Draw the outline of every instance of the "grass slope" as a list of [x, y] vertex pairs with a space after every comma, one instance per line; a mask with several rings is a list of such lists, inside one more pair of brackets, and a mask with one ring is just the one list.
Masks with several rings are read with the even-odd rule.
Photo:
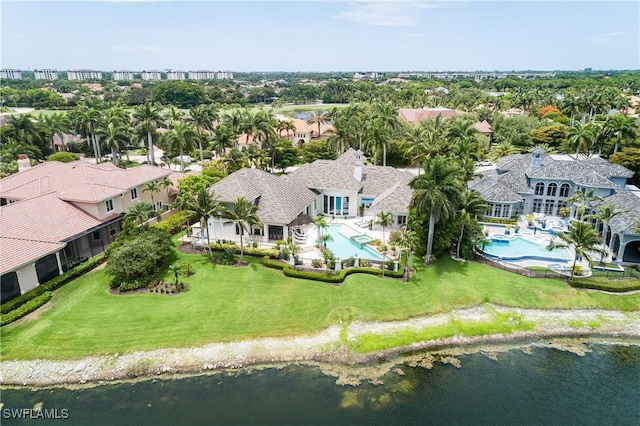
[[308, 333], [341, 321], [362, 320], [400, 320], [415, 316], [433, 314], [488, 302], [515, 307], [538, 308], [594, 308], [640, 310], [640, 294], [619, 296], [576, 290], [557, 280], [531, 279], [475, 263], [460, 263], [444, 258], [428, 269], [416, 263], [417, 272], [409, 283], [366, 275], [352, 275], [339, 287], [317, 282], [284, 277], [280, 271], [262, 267], [257, 260], [249, 258], [250, 266], [240, 267], [213, 265], [203, 256], [178, 254], [179, 259], [191, 261], [196, 274], [183, 280], [189, 284], [189, 292], [172, 297], [153, 294], [112, 295], [108, 291], [108, 278], [102, 270], [93, 271], [57, 291], [49, 304], [32, 316], [2, 328], [1, 359], [68, 358], [98, 354], [127, 352], [165, 347], [179, 347], [201, 345], [208, 342], [238, 340], [266, 336], [282, 336]]

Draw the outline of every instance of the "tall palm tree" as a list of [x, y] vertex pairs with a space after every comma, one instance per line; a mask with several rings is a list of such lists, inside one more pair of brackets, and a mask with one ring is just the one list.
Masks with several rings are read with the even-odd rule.
[[203, 104], [192, 107], [189, 111], [190, 121], [195, 128], [198, 135], [198, 142], [200, 157], [200, 161], [204, 161], [203, 152], [203, 147], [202, 142], [204, 137], [203, 132], [210, 136], [214, 129], [213, 123], [215, 111]]
[[495, 163], [499, 158], [516, 154], [520, 151], [519, 148], [513, 145], [510, 141], [505, 141], [495, 145], [491, 148], [489, 156]]
[[189, 150], [195, 145], [195, 141], [199, 138], [196, 132], [189, 124], [182, 122], [175, 122], [172, 129], [170, 130], [163, 135], [165, 143], [169, 146], [172, 151], [178, 151], [181, 168], [181, 172], [184, 173], [185, 169], [184, 164], [184, 151]]
[[152, 205], [155, 211], [156, 209], [157, 211], [153, 193], [154, 194], [156, 192], [160, 192], [160, 185], [153, 181], [152, 182], [148, 182], [143, 189], [142, 192], [149, 192], [151, 197], [151, 198]]
[[243, 260], [243, 237], [245, 232], [249, 232], [249, 226], [261, 226], [261, 221], [255, 212], [256, 210], [254, 203], [242, 196], [236, 199], [236, 201], [233, 205], [232, 210], [227, 210], [225, 216], [227, 220], [225, 223], [234, 223], [239, 227], [240, 233], [241, 263]]
[[587, 206], [594, 201], [605, 201], [602, 197], [595, 195], [595, 189], [588, 190], [587, 192], [578, 189], [569, 197], [565, 198], [564, 203], [572, 203], [578, 204], [578, 208], [579, 220], [583, 221]]
[[125, 220], [128, 219], [138, 223], [139, 226], [141, 226], [156, 215], [155, 209], [152, 204], [144, 201], [137, 201], [134, 205], [130, 207], [128, 212], [125, 215]]
[[471, 217], [479, 215], [485, 212], [488, 207], [482, 198], [479, 192], [474, 190], [475, 191], [463, 191], [460, 201], [460, 206], [458, 211], [461, 219], [461, 227], [456, 249], [456, 257], [460, 259], [460, 249], [464, 234], [465, 226], [471, 219]]
[[382, 275], [384, 278], [384, 272], [385, 268], [384, 265], [385, 259], [384, 259], [386, 252], [386, 238], [385, 231], [387, 226], [391, 226], [393, 223], [393, 216], [391, 212], [380, 211], [377, 216], [382, 227], [382, 233], [383, 249], [384, 247], [383, 254], [383, 262]]
[[164, 120], [162, 114], [162, 109], [159, 105], [155, 105], [148, 102], [135, 108], [133, 114], [134, 121], [137, 127], [147, 134], [147, 146], [149, 158], [149, 164], [155, 165], [154, 147], [152, 135], [157, 132], [157, 129], [164, 126]]
[[613, 116], [608, 117], [604, 124], [603, 133], [609, 139], [615, 140], [615, 144], [613, 154], [617, 153], [620, 146], [635, 141], [638, 136], [638, 131], [637, 120], [626, 116], [622, 114], [618, 114]]
[[581, 146], [587, 153], [591, 147], [593, 143], [594, 137], [594, 127], [595, 125], [590, 122], [585, 124], [581, 123], [576, 123], [575, 126], [570, 128], [568, 132], [568, 141], [572, 146], [576, 146], [576, 153], [575, 155], [577, 160], [580, 150]]
[[379, 127], [384, 131], [380, 132], [376, 132], [378, 136], [385, 135], [388, 137], [380, 137], [377, 145], [381, 145], [383, 152], [383, 166], [386, 166], [386, 153], [388, 145], [396, 132], [401, 129], [401, 124], [399, 120], [397, 107], [396, 109], [391, 102], [376, 101], [371, 108], [371, 118], [375, 124], [373, 128]]
[[41, 113], [37, 119], [37, 126], [44, 130], [46, 134], [50, 137], [51, 147], [55, 152], [54, 136], [59, 136], [63, 149], [65, 149], [64, 140], [64, 135], [70, 132], [71, 126], [65, 113], [55, 113], [46, 115]]
[[604, 246], [608, 246], [607, 241], [608, 225], [612, 219], [621, 214], [627, 213], [630, 210], [624, 210], [616, 209], [614, 204], [608, 203], [609, 204], [599, 205], [597, 208], [596, 213], [588, 216], [593, 218], [603, 223], [602, 241]]
[[212, 139], [213, 145], [214, 150], [218, 156], [224, 156], [227, 150], [235, 147], [236, 141], [238, 137], [237, 134], [233, 133], [232, 128], [224, 124], [221, 124], [216, 127], [214, 135]]
[[192, 198], [184, 200], [184, 210], [190, 214], [201, 223], [201, 232], [204, 231], [206, 235], [208, 250], [211, 258], [213, 258], [213, 253], [211, 248], [208, 221], [211, 216], [224, 216], [227, 212], [223, 205], [219, 202], [212, 191], [210, 191], [206, 188], [202, 188]]
[[407, 225], [403, 225], [400, 230], [400, 233], [398, 241], [398, 245], [406, 251], [406, 257], [403, 280], [407, 281], [409, 276], [410, 264], [411, 251], [416, 243], [417, 237], [415, 231], [409, 229]]
[[92, 107], [79, 107], [70, 113], [71, 119], [75, 126], [77, 131], [84, 136], [88, 143], [92, 146], [97, 163], [100, 163], [101, 156], [100, 147], [96, 137], [95, 131], [100, 119], [100, 114], [98, 110]]
[[118, 158], [120, 150], [128, 143], [129, 137], [126, 129], [114, 121], [107, 123], [102, 122], [96, 130], [96, 135], [100, 136], [105, 146], [111, 150], [112, 160], [115, 166], [119, 166], [119, 158]]
[[558, 241], [555, 237], [551, 239], [547, 249], [551, 251], [555, 248], [564, 247], [572, 247], [575, 251], [576, 255], [573, 262], [570, 279], [573, 279], [578, 258], [585, 258], [591, 262], [592, 260], [590, 252], [596, 252], [606, 256], [606, 251], [599, 246], [602, 242], [597, 233], [588, 222], [574, 222], [570, 225], [568, 234], [561, 233], [556, 236], [562, 241]]
[[310, 125], [317, 124], [318, 128], [318, 136], [322, 135], [321, 134], [321, 124], [329, 124], [329, 117], [327, 111], [317, 110], [313, 110], [309, 119], [305, 122]]
[[452, 217], [455, 213], [463, 187], [460, 177], [461, 172], [458, 166], [441, 156], [437, 156], [424, 162], [424, 173], [411, 181], [409, 185], [414, 191], [411, 201], [410, 207], [415, 209], [418, 215], [429, 214], [429, 225], [427, 239], [427, 250], [425, 262], [428, 265], [432, 263], [432, 254], [435, 223]]
[[173, 185], [173, 181], [169, 178], [165, 176], [160, 182], [159, 185], [165, 189], [167, 194], [167, 199], [169, 199], [169, 190], [172, 185]]

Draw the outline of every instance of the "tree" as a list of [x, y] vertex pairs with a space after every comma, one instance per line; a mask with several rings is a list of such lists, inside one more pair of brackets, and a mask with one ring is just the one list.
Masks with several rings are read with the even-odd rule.
[[173, 183], [171, 179], [165, 176], [160, 182], [160, 186], [164, 188], [166, 190], [167, 194], [167, 199], [169, 199], [169, 190]]
[[224, 216], [227, 212], [223, 205], [219, 203], [213, 192], [206, 188], [202, 188], [191, 198], [185, 199], [184, 204], [184, 210], [194, 216], [201, 224], [201, 232], [205, 232], [207, 241], [208, 250], [211, 258], [213, 258], [213, 255], [210, 242], [208, 219], [213, 216]]
[[149, 164], [155, 165], [154, 147], [153, 142], [152, 135], [157, 132], [158, 128], [163, 126], [164, 124], [161, 107], [148, 102], [135, 108], [133, 114], [134, 121], [136, 125], [141, 131], [147, 134], [147, 145], [149, 160]]
[[153, 204], [143, 201], [137, 201], [134, 205], [130, 207], [128, 212], [125, 215], [125, 220], [130, 220], [137, 223], [141, 226], [156, 215], [156, 213]]
[[160, 192], [160, 186], [158, 183], [154, 182], [148, 182], [145, 186], [142, 191], [145, 192], [149, 192], [151, 197], [151, 202], [154, 210], [156, 210], [156, 206], [153, 194], [156, 192]]
[[575, 256], [571, 270], [571, 274], [570, 279], [573, 279], [575, 272], [577, 260], [584, 257], [591, 262], [592, 260], [590, 252], [596, 252], [604, 256], [607, 251], [598, 246], [602, 241], [598, 237], [597, 233], [588, 222], [579, 222], [575, 221], [570, 225], [568, 234], [561, 233], [556, 236], [562, 241], [558, 241], [555, 237], [551, 239], [547, 249], [550, 251], [555, 248], [564, 247], [572, 247], [575, 252]]
[[55, 151], [54, 137], [57, 135], [60, 139], [63, 149], [65, 148], [64, 143], [64, 135], [72, 129], [66, 114], [60, 113], [55, 113], [46, 115], [41, 113], [38, 117], [37, 122], [37, 126], [41, 128], [50, 138], [51, 144], [51, 149]]
[[603, 228], [602, 239], [604, 246], [608, 246], [607, 241], [608, 225], [612, 219], [621, 214], [627, 213], [629, 210], [624, 210], [616, 209], [614, 204], [608, 203], [610, 204], [598, 205], [596, 213], [589, 215], [589, 217], [593, 218], [603, 223]]
[[476, 216], [484, 213], [488, 207], [478, 191], [464, 191], [461, 196], [460, 203], [459, 213], [461, 221], [461, 227], [456, 249], [456, 257], [460, 260], [460, 249], [464, 235], [465, 225], [471, 220], [471, 216]]
[[189, 109], [190, 120], [194, 126], [198, 135], [198, 141], [200, 157], [200, 161], [204, 161], [202, 141], [205, 133], [210, 137], [214, 129], [213, 122], [217, 117], [216, 116], [215, 110], [204, 105], [198, 105]]
[[213, 149], [218, 156], [224, 156], [227, 150], [235, 147], [238, 136], [234, 134], [232, 128], [224, 124], [220, 124], [216, 129], [212, 140], [213, 144]]
[[152, 89], [153, 99], [160, 103], [165, 105], [172, 104], [182, 108], [189, 108], [206, 102], [206, 94], [204, 88], [200, 85], [184, 81], [167, 81], [155, 84]]
[[313, 221], [318, 230], [319, 236], [321, 236], [324, 230], [328, 229], [328, 224], [326, 219], [323, 215], [318, 215]]
[[306, 122], [306, 123], [310, 125], [317, 124], [318, 128], [318, 136], [322, 135], [321, 134], [321, 124], [329, 124], [329, 120], [328, 113], [325, 111], [317, 110], [313, 110], [310, 117]]
[[594, 124], [590, 123], [584, 124], [580, 123], [576, 123], [575, 126], [570, 128], [568, 132], [568, 141], [571, 145], [576, 147], [576, 153], [575, 155], [577, 160], [580, 150], [581, 146], [588, 153], [593, 144], [594, 140]]
[[383, 262], [382, 275], [384, 278], [384, 259], [387, 245], [385, 231], [387, 226], [391, 226], [393, 223], [393, 216], [391, 212], [380, 211], [377, 216], [382, 227], [382, 233], [383, 239], [382, 237], [383, 245]]
[[417, 241], [417, 236], [415, 231], [411, 230], [405, 225], [403, 225], [400, 230], [399, 238], [397, 243], [400, 247], [406, 251], [406, 258], [403, 278], [406, 282], [409, 276], [410, 266], [411, 251]]
[[176, 122], [171, 130], [167, 132], [163, 135], [164, 141], [171, 151], [177, 151], [179, 154], [179, 159], [181, 167], [181, 171], [183, 174], [185, 170], [184, 163], [184, 150], [190, 150], [194, 145], [198, 137], [196, 132], [187, 123], [181, 122]]
[[614, 140], [615, 142], [613, 153], [614, 154], [618, 153], [619, 146], [635, 141], [638, 136], [638, 128], [636, 120], [621, 114], [619, 114], [608, 117], [604, 124], [603, 133], [606, 138]]
[[425, 264], [432, 264], [432, 253], [435, 224], [442, 220], [446, 220], [454, 215], [459, 201], [463, 186], [460, 180], [460, 169], [456, 164], [450, 162], [440, 155], [424, 162], [424, 173], [411, 181], [409, 185], [414, 191], [410, 204], [411, 208], [415, 209], [418, 215], [429, 214], [429, 227], [427, 237], [427, 248]]
[[320, 246], [324, 249], [326, 249], [327, 244], [329, 241], [333, 241], [333, 237], [329, 234], [328, 233], [326, 234], [320, 234], [316, 240]]
[[255, 212], [257, 207], [249, 200], [242, 196], [237, 198], [233, 206], [232, 210], [227, 210], [225, 216], [228, 220], [224, 223], [235, 223], [239, 228], [240, 234], [241, 262], [243, 262], [243, 240], [244, 232], [249, 232], [249, 226], [261, 226], [261, 221]]
[[177, 287], [179, 279], [179, 274], [182, 270], [181, 266], [175, 263], [172, 263], [168, 268], [168, 272], [169, 272], [174, 275], [174, 283]]
[[112, 160], [115, 166], [119, 166], [119, 158], [118, 158], [120, 150], [126, 145], [129, 139], [128, 133], [126, 129], [114, 121], [103, 123], [96, 129], [96, 134], [101, 137], [105, 146], [111, 150]]
[[77, 131], [84, 136], [90, 146], [92, 146], [93, 152], [97, 163], [100, 163], [101, 155], [99, 144], [96, 138], [95, 131], [96, 128], [100, 119], [100, 113], [94, 108], [85, 106], [71, 111], [70, 118]]
[[569, 197], [565, 198], [564, 203], [573, 203], [578, 204], [578, 208], [579, 220], [582, 221], [584, 217], [586, 211], [586, 207], [593, 201], [605, 201], [602, 197], [595, 195], [595, 189], [592, 189], [585, 192], [581, 190], [577, 190]]
[[609, 162], [622, 165], [630, 170], [635, 172], [634, 178], [634, 182], [636, 182], [640, 173], [640, 148], [625, 147], [617, 153], [609, 157]]

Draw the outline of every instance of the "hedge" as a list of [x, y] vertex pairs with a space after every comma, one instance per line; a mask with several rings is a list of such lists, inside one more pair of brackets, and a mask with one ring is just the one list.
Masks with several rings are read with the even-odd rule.
[[[343, 282], [347, 276], [356, 273], [361, 273], [382, 276], [382, 269], [374, 268], [361, 267], [344, 269], [337, 273], [329, 274], [325, 272], [317, 272], [303, 271], [292, 269], [289, 265], [272, 260], [268, 256], [264, 256], [262, 261], [263, 265], [270, 268], [281, 269], [284, 275], [289, 277], [313, 280], [337, 284]], [[406, 260], [406, 255], [403, 255], [399, 263], [399, 267], [397, 272], [385, 270], [385, 276], [392, 278], [404, 278], [404, 267]]]
[[185, 211], [181, 211], [153, 225], [156, 229], [157, 228], [165, 230], [171, 234], [175, 234], [182, 230], [182, 226], [186, 224], [191, 218], [191, 214]]
[[52, 291], [46, 291], [40, 295], [31, 299], [17, 308], [8, 313], [0, 315], [0, 326], [3, 326], [19, 319], [34, 311], [45, 304], [51, 299], [52, 295]]
[[[640, 290], [640, 280], [636, 279], [606, 279], [610, 282], [597, 281], [592, 278], [591, 279], [579, 280], [581, 279], [568, 280], [568, 282], [572, 287], [584, 289], [589, 289], [613, 292], [625, 292], [637, 290]], [[629, 281], [628, 283], [624, 283], [625, 281]]]
[[[279, 250], [275, 249], [256, 248], [244, 246], [243, 249], [245, 255], [256, 256], [266, 256], [275, 258], [279, 256], [280, 254]], [[233, 250], [235, 254], [240, 254], [240, 246], [235, 244], [223, 243], [225, 244], [217, 243], [211, 243], [210, 245], [213, 251], [223, 251], [228, 249]]]
[[89, 271], [105, 261], [106, 257], [104, 253], [98, 255], [58, 276], [19, 296], [5, 303], [0, 306], [0, 313], [5, 314], [17, 309], [31, 300], [40, 296], [45, 292], [55, 290], [65, 284]]

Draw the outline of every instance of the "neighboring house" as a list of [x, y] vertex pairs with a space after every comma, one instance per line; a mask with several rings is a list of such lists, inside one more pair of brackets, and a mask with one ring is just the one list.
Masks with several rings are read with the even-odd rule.
[[[0, 180], [0, 251], [1, 297], [3, 302], [29, 290], [60, 274], [80, 259], [92, 257], [106, 250], [120, 230], [122, 218], [131, 206], [140, 200], [151, 201], [151, 194], [143, 191], [147, 183], [160, 180], [172, 174], [168, 170], [145, 165], [126, 170], [115, 167], [112, 163], [95, 164], [84, 161], [76, 161], [71, 163], [47, 162], [31, 168], [25, 167], [18, 173]], [[166, 190], [152, 194], [158, 209], [168, 202]]]
[[[449, 119], [458, 116], [466, 116], [465, 112], [447, 108], [424, 108], [420, 109], [404, 108], [400, 108], [398, 111], [399, 117], [407, 123], [418, 124], [426, 120], [435, 119], [439, 116], [443, 119]], [[481, 122], [476, 122], [472, 125], [478, 132], [490, 138], [492, 133], [491, 125], [485, 120]]]
[[68, 143], [79, 143], [83, 140], [81, 138], [75, 135], [64, 133], [61, 138], [57, 133], [53, 137], [53, 147], [55, 152], [66, 151], [68, 150]]
[[[276, 130], [276, 132], [280, 137], [290, 139], [294, 146], [301, 147], [312, 139], [318, 138], [326, 133], [326, 132], [335, 130], [335, 127], [331, 124], [320, 124], [320, 133], [318, 133], [318, 124], [309, 124], [304, 120], [296, 118], [289, 118], [282, 116], [276, 116], [277, 119], [281, 121], [291, 121], [296, 130], [281, 130], [283, 131]], [[245, 147], [251, 144], [255, 144], [261, 148], [261, 144], [258, 140], [253, 141], [253, 136], [243, 133], [237, 138], [236, 143], [239, 148]]]
[[[244, 196], [258, 207], [256, 212], [262, 222], [262, 226], [250, 230], [253, 239], [265, 243], [272, 243], [290, 236], [290, 228], [302, 223], [308, 223], [318, 214], [341, 217], [357, 217], [360, 213], [360, 205], [364, 206], [366, 213], [372, 216], [382, 210], [393, 213], [394, 226], [406, 223], [412, 192], [408, 186], [409, 181], [413, 178], [412, 174], [389, 167], [364, 165], [366, 158], [360, 151], [349, 149], [336, 160], [318, 160], [304, 165], [288, 175], [278, 176], [256, 169], [243, 169], [235, 172], [213, 185], [211, 189], [218, 200], [230, 208], [239, 196]], [[224, 224], [223, 218], [210, 218], [208, 225], [211, 240], [239, 240], [239, 229], [233, 224]]]
[[[633, 176], [633, 172], [620, 165], [612, 164], [600, 158], [577, 160], [567, 156], [553, 156], [546, 154], [543, 150], [537, 149], [533, 153], [508, 156], [500, 159], [495, 170], [484, 172], [482, 178], [469, 182], [469, 188], [478, 191], [489, 207], [485, 214], [487, 217], [506, 218], [522, 214], [536, 213], [553, 216], [559, 216], [561, 207], [570, 207], [570, 217], [575, 220], [579, 215], [577, 205], [565, 206], [565, 199], [571, 196], [578, 190], [585, 192], [593, 190], [595, 194], [604, 198], [606, 203], [613, 203], [617, 209], [629, 211], [614, 218], [609, 225], [607, 244], [622, 262], [640, 262], [640, 236], [633, 231], [634, 225], [640, 217], [640, 197], [625, 188], [626, 181]], [[597, 203], [587, 207], [586, 215], [596, 211]], [[603, 224], [593, 221], [600, 231]]]

